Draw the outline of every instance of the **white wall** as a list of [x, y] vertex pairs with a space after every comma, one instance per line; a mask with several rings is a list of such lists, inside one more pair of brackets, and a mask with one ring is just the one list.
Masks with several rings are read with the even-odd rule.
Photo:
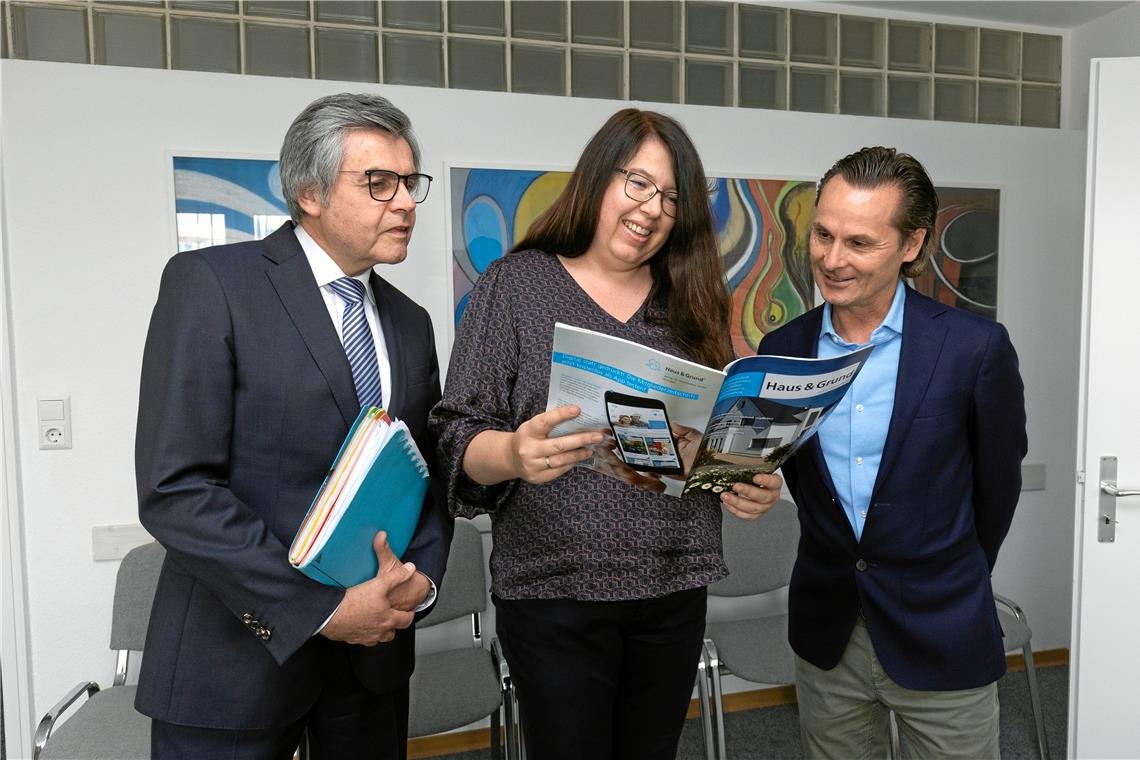
[[1068, 94], [1068, 110], [1066, 123], [1073, 129], [1087, 129], [1089, 100], [1090, 59], [1102, 57], [1128, 57], [1140, 55], [1140, 3], [1133, 3], [1072, 30], [1069, 35], [1068, 60], [1065, 68], [1071, 77], [1063, 85]]
[[[287, 124], [311, 99], [342, 87], [326, 82], [44, 63], [1, 60], [7, 272], [15, 373], [15, 402], [34, 682], [37, 716], [80, 677], [108, 682], [114, 668], [107, 646], [115, 562], [92, 562], [91, 526], [136, 522], [132, 451], [140, 353], [162, 266], [175, 248], [169, 153], [222, 152], [275, 156]], [[1021, 355], [1030, 417], [1030, 461], [1046, 464], [1048, 489], [1025, 494], [995, 574], [995, 587], [1022, 603], [1034, 627], [1036, 648], [1066, 647], [1069, 635], [1077, 333], [1083, 208], [1084, 133], [673, 105], [660, 107], [687, 125], [712, 175], [816, 178], [838, 157], [867, 144], [892, 144], [920, 156], [940, 186], [1000, 186], [1002, 211], [999, 313]], [[352, 84], [350, 88], [383, 92], [409, 113], [424, 147], [425, 171], [438, 178], [431, 197], [421, 208], [409, 261], [385, 274], [431, 311], [440, 347], [446, 347], [450, 317], [448, 207], [445, 164], [571, 167], [587, 138], [620, 102]], [[74, 449], [42, 452], [35, 445], [35, 398], [59, 394], [72, 397]]]

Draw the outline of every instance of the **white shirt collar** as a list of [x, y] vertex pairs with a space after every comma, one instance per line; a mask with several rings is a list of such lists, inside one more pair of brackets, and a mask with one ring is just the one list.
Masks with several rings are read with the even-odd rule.
[[[321, 247], [301, 225], [297, 224], [293, 226], [295, 235], [303, 250], [315, 277], [318, 287], [324, 288], [332, 282], [347, 276], [336, 263]], [[371, 269], [353, 277], [365, 285], [365, 291], [370, 301], [376, 303], [369, 282]]]

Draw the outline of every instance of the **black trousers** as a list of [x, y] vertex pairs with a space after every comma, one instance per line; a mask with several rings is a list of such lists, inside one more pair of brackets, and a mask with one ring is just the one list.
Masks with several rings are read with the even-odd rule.
[[236, 730], [193, 727], [153, 720], [151, 731], [152, 756], [154, 760], [288, 760], [307, 731], [310, 760], [406, 760], [409, 699], [408, 686], [381, 694], [372, 693], [362, 686], [351, 669], [348, 645], [329, 642], [323, 647], [326, 670], [325, 686], [310, 710], [297, 721], [281, 728], [265, 730]]
[[619, 602], [584, 602], [572, 600], [505, 600], [495, 597], [496, 630], [518, 692], [523, 731], [530, 760], [674, 760], [692, 692], [705, 625], [706, 589], [698, 588], [654, 599]]

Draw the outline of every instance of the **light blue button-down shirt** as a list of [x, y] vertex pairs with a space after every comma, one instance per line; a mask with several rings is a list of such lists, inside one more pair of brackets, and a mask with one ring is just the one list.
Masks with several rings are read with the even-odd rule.
[[[892, 413], [902, 338], [905, 286], [900, 280], [885, 320], [872, 332], [869, 343], [875, 346], [861, 371], [847, 393], [820, 427], [818, 434], [824, 458], [842, 507], [858, 541], [861, 537], [870, 506], [870, 500], [877, 476]], [[840, 356], [862, 346], [843, 340], [835, 331], [831, 317], [831, 304], [825, 304], [818, 344], [818, 357]]]

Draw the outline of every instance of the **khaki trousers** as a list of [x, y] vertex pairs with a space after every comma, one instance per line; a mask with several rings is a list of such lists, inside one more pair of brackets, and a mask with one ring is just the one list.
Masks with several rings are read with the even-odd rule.
[[979, 688], [956, 691], [915, 691], [898, 686], [884, 671], [876, 655], [864, 621], [860, 616], [838, 666], [831, 670], [822, 670], [800, 658], [796, 657], [796, 685], [803, 750], [809, 760], [832, 758], [836, 760], [881, 760], [888, 757], [888, 713], [894, 710], [909, 760], [956, 758], [964, 760], [986, 760], [999, 758], [999, 708], [996, 682]]

